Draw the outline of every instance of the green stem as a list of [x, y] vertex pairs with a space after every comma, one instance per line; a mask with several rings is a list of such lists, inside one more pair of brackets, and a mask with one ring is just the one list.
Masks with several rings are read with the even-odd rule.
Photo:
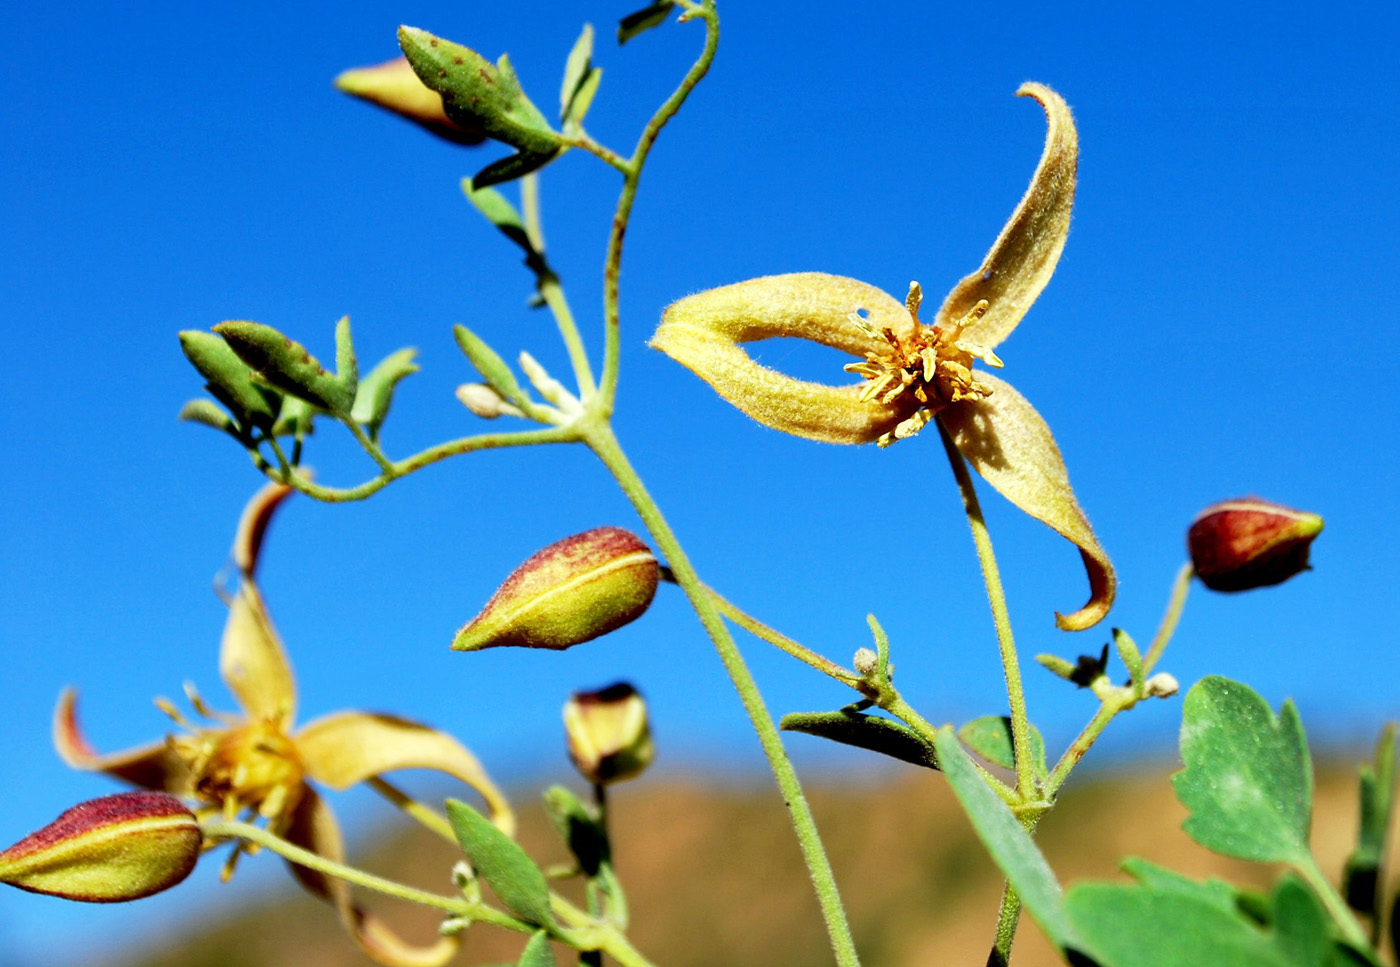
[[1146, 655], [1143, 661], [1143, 671], [1144, 677], [1151, 672], [1177, 628], [1195, 573], [1192, 564], [1188, 561], [1180, 569], [1174, 582], [1167, 609]]
[[258, 844], [296, 864], [349, 883], [394, 897], [476, 920], [483, 920], [514, 929], [535, 929], [505, 914], [472, 904], [462, 898], [443, 896], [398, 883], [334, 861], [291, 843], [257, 826], [241, 822], [229, 821], [203, 824], [202, 828], [205, 838], [238, 838]]
[[1104, 699], [1091, 720], [1065, 751], [1046, 780], [1044, 793], [1047, 799], [1052, 799], [1066, 780], [1070, 773], [1091, 747], [1112, 719], [1120, 712], [1136, 703], [1136, 698], [1125, 694]]
[[369, 436], [360, 424], [351, 418], [346, 417], [341, 420], [350, 430], [358, 443], [362, 446], [380, 468], [384, 476], [392, 477], [400, 475], [394, 463], [389, 459], [378, 445]]
[[434, 810], [415, 800], [389, 782], [377, 776], [373, 776], [365, 781], [374, 790], [409, 816], [426, 828], [455, 846], [459, 845], [455, 834], [447, 818]]
[[987, 961], [987, 967], [1004, 967], [1008, 964], [1018, 925], [1021, 911], [1021, 900], [1014, 888], [1007, 881], [1003, 887], [1003, 892], [999, 909], [993, 949]]
[[859, 962], [835, 879], [808, 803], [761, 694], [721, 616], [707, 587], [703, 584], [661, 512], [620, 447], [609, 425], [600, 419], [583, 424], [584, 439], [616, 479], [647, 528], [710, 637], [750, 719], [784, 799], [820, 905], [837, 963], [843, 967], [858, 967]]
[[532, 173], [521, 180], [521, 215], [526, 235], [541, 260], [538, 291], [553, 315], [570, 358], [580, 395], [585, 399], [597, 391], [594, 377], [573, 315], [558, 277], [544, 261], [545, 242], [543, 234], [539, 200], [538, 177]]
[[853, 688], [858, 688], [862, 680], [858, 674], [831, 661], [743, 611], [708, 586], [704, 587], [717, 611], [723, 616], [745, 630], [834, 679]]
[[604, 305], [605, 345], [601, 384], [601, 408], [610, 414], [615, 400], [620, 360], [619, 286], [623, 242], [642, 169], [660, 130], [679, 110], [691, 92], [707, 72], [713, 60], [719, 37], [719, 19], [712, 0], [706, 0], [698, 7], [688, 6], [686, 17], [703, 19], [706, 25], [706, 39], [701, 53], [676, 89], [649, 121], [642, 133], [632, 156], [626, 163], [624, 182], [616, 207], [608, 242], [604, 273]]
[[384, 475], [351, 488], [337, 488], [318, 485], [303, 473], [291, 468], [284, 473], [267, 468], [266, 475], [315, 499], [330, 503], [349, 502], [365, 499], [395, 480], [447, 458], [470, 452], [527, 445], [574, 442], [579, 439], [578, 434], [572, 427], [564, 426], [528, 431], [485, 434], [449, 441], [429, 448], [394, 464], [394, 475]]
[[[933, 745], [937, 729], [908, 704], [891, 684], [885, 688], [876, 702], [878, 706], [899, 719], [920, 735], [929, 745]], [[1015, 789], [1010, 788], [974, 759], [969, 759], [971, 763], [987, 784], [1013, 811], [1025, 804]]]
[[1365, 932], [1345, 902], [1329, 880], [1322, 872], [1311, 854], [1307, 852], [1301, 860], [1292, 864], [1294, 869], [1309, 883], [1348, 942], [1360, 950], [1364, 951], [1370, 948]]
[[1036, 797], [1029, 724], [1017, 653], [997, 564], [989, 534], [966, 462], [941, 421], [936, 421], [943, 444], [960, 492], [981, 568], [997, 635], [1009, 701], [1018, 793], [1025, 802]]

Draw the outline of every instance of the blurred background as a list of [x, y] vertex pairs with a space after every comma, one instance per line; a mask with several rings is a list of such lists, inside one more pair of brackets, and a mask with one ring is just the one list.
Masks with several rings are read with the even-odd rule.
[[[1400, 522], [1395, 506], [1400, 119], [1393, 102], [1400, 10], [1390, 3], [963, 6], [813, 2], [797, 5], [724, 4], [722, 46], [711, 75], [661, 137], [641, 185], [622, 275], [624, 354], [616, 429], [703, 575], [740, 606], [842, 663], [867, 640], [867, 611], [888, 628], [904, 694], [934, 722], [1002, 712], [1005, 700], [984, 593], [952, 478], [933, 434], [882, 451], [809, 444], [754, 425], [645, 342], [666, 303], [696, 290], [765, 274], [814, 269], [861, 278], [899, 296], [917, 278], [932, 303], [977, 264], [1023, 191], [1043, 144], [1044, 114], [1012, 93], [1028, 78], [1054, 86], [1074, 107], [1082, 146], [1075, 224], [1055, 279], [1000, 352], [1007, 376], [1053, 426], [1077, 491], [1121, 577], [1120, 601], [1105, 626], [1074, 636], [1055, 631], [1051, 612], [1079, 607], [1088, 591], [1075, 549], [983, 488], [1022, 652], [1097, 653], [1112, 624], [1151, 637], [1196, 511], [1217, 499], [1255, 494], [1325, 515], [1312, 571], [1279, 588], [1224, 597], [1197, 588], [1163, 666], [1187, 685], [1209, 672], [1245, 679], [1275, 703], [1293, 695], [1320, 753], [1350, 762], [1396, 709], [1394, 614]], [[351, 314], [363, 369], [400, 346], [418, 346], [423, 371], [401, 385], [382, 440], [395, 458], [481, 427], [451, 396], [473, 374], [451, 340], [451, 323], [466, 323], [508, 357], [525, 348], [562, 377], [568, 368], [548, 315], [526, 308], [532, 281], [511, 247], [462, 198], [457, 184], [503, 151], [456, 148], [332, 90], [336, 72], [394, 57], [396, 24], [421, 26], [494, 57], [507, 50], [531, 99], [552, 115], [565, 57], [585, 20], [598, 27], [603, 82], [587, 124], [595, 138], [623, 152], [693, 59], [702, 31], [672, 24], [617, 49], [612, 28], [632, 7], [586, 2], [497, 5], [438, 2], [250, 3], [231, 5], [61, 3], [12, 9], [0, 45], [0, 287], [0, 426], [5, 553], [0, 559], [8, 739], [0, 748], [0, 840], [9, 842], [113, 784], [64, 769], [49, 746], [48, 723], [60, 687], [78, 685], [88, 735], [104, 750], [151, 741], [169, 727], [150, 699], [193, 680], [215, 705], [230, 706], [215, 664], [225, 610], [210, 588], [257, 474], [232, 440], [174, 417], [202, 382], [180, 353], [175, 332], [243, 318], [274, 325], [329, 359], [335, 319]], [[558, 710], [570, 691], [629, 678], [649, 697], [660, 759], [636, 790], [637, 858], [686, 847], [653, 890], [684, 902], [698, 879], [692, 865], [743, 821], [643, 822], [695, 790], [764, 810], [778, 841], [782, 811], [737, 700], [680, 594], [665, 588], [643, 621], [570, 653], [450, 653], [448, 641], [514, 566], [544, 544], [599, 524], [637, 525], [617, 488], [582, 448], [479, 454], [438, 465], [353, 506], [289, 502], [271, 530], [260, 582], [297, 668], [303, 719], [350, 707], [407, 713], [458, 734], [527, 806], [544, 784], [569, 779]], [[129, 907], [93, 908], [8, 891], [0, 900], [0, 963], [39, 966], [151, 957], [151, 947], [286, 885], [280, 863], [258, 859], [221, 888], [211, 862], [182, 889]], [[874, 803], [894, 810], [878, 849], [903, 855], [918, 878], [922, 842], [963, 842], [944, 866], [996, 887], [937, 779], [907, 773], [798, 735], [788, 742], [856, 881]], [[571, 152], [542, 172], [545, 236], [596, 361], [600, 347], [601, 259], [619, 178], [593, 158]], [[1087, 797], [1104, 769], [1139, 777], [1164, 830], [1176, 825], [1166, 786], [1180, 710], [1179, 701], [1146, 703], [1113, 725], [1070, 790]], [[756, 641], [740, 639], [775, 713], [836, 708], [850, 694]], [[1029, 705], [1054, 754], [1092, 713], [1094, 701], [1027, 662]], [[1101, 832], [1138, 814], [1131, 782], [1053, 828], [1071, 856], [1094, 828], [1104, 875], [1129, 846]], [[348, 485], [374, 470], [344, 433], [325, 426], [306, 452], [324, 482]], [[809, 378], [842, 379], [838, 353], [777, 344], [761, 348], [763, 362]], [[370, 849], [389, 810], [370, 796], [338, 800], [355, 848]], [[815, 913], [790, 853], [770, 867], [801, 917]], [[769, 963], [750, 929], [728, 936], [724, 962]], [[978, 950], [994, 916], [991, 898], [969, 913]], [[1345, 790], [1333, 816], [1353, 821]]]

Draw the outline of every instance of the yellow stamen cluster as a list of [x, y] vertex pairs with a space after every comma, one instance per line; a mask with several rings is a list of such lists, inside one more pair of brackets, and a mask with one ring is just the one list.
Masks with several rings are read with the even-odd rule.
[[865, 354], [865, 361], [845, 365], [845, 371], [859, 374], [869, 381], [859, 397], [863, 401], [878, 400], [881, 404], [892, 405], [903, 399], [918, 403], [914, 413], [876, 441], [881, 446], [915, 435], [947, 404], [986, 397], [990, 390], [973, 383], [972, 360], [979, 357], [992, 366], [1000, 366], [1000, 361], [989, 351], [964, 345], [959, 341], [964, 329], [984, 315], [988, 307], [987, 300], [979, 301], [964, 317], [948, 327], [922, 325], [917, 314], [923, 297], [921, 287], [915, 281], [911, 286], [905, 303], [914, 323], [911, 335], [902, 338], [888, 327], [876, 329], [856, 312], [849, 317], [853, 324], [881, 343], [880, 347]]

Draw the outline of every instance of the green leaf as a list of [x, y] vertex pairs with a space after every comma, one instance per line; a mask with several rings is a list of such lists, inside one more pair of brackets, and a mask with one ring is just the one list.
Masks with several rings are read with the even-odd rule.
[[527, 403], [526, 398], [510, 368], [492, 348], [463, 325], [454, 325], [454, 336], [460, 348], [487, 383], [498, 392], [509, 402], [519, 405]]
[[446, 801], [446, 811], [458, 841], [482, 879], [487, 883], [510, 911], [528, 922], [540, 925], [551, 925], [553, 921], [550, 911], [549, 887], [543, 873], [522, 848], [481, 814], [461, 801], [450, 799]]
[[337, 324], [335, 333], [337, 364], [336, 379], [349, 394], [353, 400], [357, 391], [358, 375], [358, 365], [354, 349], [349, 316], [342, 317]]
[[474, 188], [485, 188], [521, 178], [539, 169], [552, 160], [556, 153], [536, 153], [518, 152], [492, 163], [472, 177], [471, 183]]
[[179, 335], [182, 350], [191, 363], [207, 382], [207, 388], [234, 416], [245, 429], [255, 427], [267, 430], [273, 422], [278, 404], [276, 394], [255, 384], [251, 378], [248, 365], [216, 334], [200, 331], [181, 331]]
[[271, 327], [248, 321], [229, 321], [213, 328], [241, 359], [265, 381], [278, 390], [298, 397], [339, 416], [348, 416], [354, 400], [354, 392], [326, 370], [305, 348]]
[[1212, 675], [1194, 686], [1185, 698], [1180, 747], [1185, 768], [1172, 778], [1176, 794], [1191, 814], [1182, 827], [1197, 843], [1223, 855], [1262, 862], [1311, 863], [1308, 842], [1313, 781], [1305, 734], [1294, 705], [1286, 701], [1278, 718], [1259, 695], [1243, 684]]
[[972, 762], [951, 726], [938, 729], [935, 744], [941, 766], [955, 794], [988, 852], [1020, 896], [1026, 909], [1051, 941], [1061, 948], [1078, 947], [1074, 930], [1066, 913], [1064, 898], [1057, 880], [1041, 852], [1009, 808], [987, 784]]
[[[1007, 769], [1014, 769], [1014, 743], [1010, 718], [1005, 716], [984, 716], [968, 722], [958, 729], [958, 737], [974, 752], [984, 760]], [[1032, 724], [1030, 738], [1033, 756], [1033, 766], [1038, 776], [1043, 776], [1047, 773], [1043, 737]]]
[[674, 0], [658, 0], [646, 7], [624, 17], [619, 21], [618, 36], [618, 44], [624, 44], [639, 34], [662, 24], [675, 6]]
[[424, 84], [441, 95], [445, 112], [455, 122], [465, 127], [478, 127], [494, 139], [532, 154], [556, 154], [562, 147], [560, 136], [551, 129], [546, 119], [523, 92], [507, 55], [502, 55], [495, 66], [475, 51], [416, 28], [401, 26], [398, 32], [399, 45]]
[[569, 112], [565, 120], [566, 126], [572, 128], [577, 128], [581, 125], [596, 96], [603, 73], [602, 68], [592, 67], [580, 83], [577, 91], [569, 107]]
[[1363, 765], [1360, 771], [1360, 823], [1356, 847], [1346, 862], [1343, 891], [1349, 906], [1372, 917], [1378, 912], [1380, 900], [1378, 895], [1388, 832], [1395, 803], [1396, 765], [1396, 723], [1389, 723], [1382, 732], [1373, 763]]
[[796, 713], [785, 715], [780, 722], [780, 729], [817, 736], [841, 743], [877, 752], [910, 763], [932, 769], [939, 769], [936, 753], [923, 738], [903, 723], [881, 717], [869, 715], [848, 708], [832, 712]]
[[293, 396], [283, 397], [282, 405], [271, 432], [278, 436], [291, 435], [299, 439], [313, 432], [313, 422], [316, 415], [322, 411], [310, 403]]
[[1159, 893], [1175, 892], [1191, 896], [1212, 904], [1226, 911], [1235, 910], [1238, 904], [1239, 894], [1226, 882], [1216, 879], [1198, 882], [1176, 872], [1143, 859], [1130, 857], [1121, 862], [1121, 868], [1142, 886]]
[[601, 865], [609, 859], [610, 851], [607, 835], [600, 825], [594, 812], [565, 787], [555, 785], [543, 794], [544, 805], [551, 823], [576, 859], [582, 872], [591, 878], [597, 875]]
[[187, 402], [181, 409], [178, 418], [183, 421], [199, 423], [220, 430], [237, 435], [233, 420], [213, 402], [205, 399], [196, 399]]
[[1114, 644], [1120, 658], [1129, 672], [1133, 683], [1137, 684], [1142, 682], [1144, 678], [1143, 660], [1140, 652], [1135, 642], [1127, 632], [1119, 628], [1113, 628], [1112, 632]]
[[523, 950], [516, 967], [556, 967], [556, 960], [549, 942], [548, 934], [542, 930], [533, 934]]
[[417, 350], [413, 348], [403, 348], [393, 353], [378, 363], [359, 384], [351, 415], [354, 421], [367, 427], [371, 439], [378, 441], [379, 430], [388, 414], [397, 384], [403, 379], [421, 369], [415, 361]]

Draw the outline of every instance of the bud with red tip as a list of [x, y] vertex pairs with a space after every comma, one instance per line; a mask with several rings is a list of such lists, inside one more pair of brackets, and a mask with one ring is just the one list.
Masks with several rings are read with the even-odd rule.
[[654, 754], [645, 701], [631, 684], [620, 682], [598, 691], [575, 693], [565, 705], [563, 715], [570, 757], [579, 772], [595, 785], [635, 778], [651, 763]]
[[1322, 517], [1255, 498], [1245, 498], [1215, 503], [1200, 513], [1188, 531], [1188, 546], [1195, 573], [1208, 588], [1219, 591], [1239, 591], [1278, 584], [1307, 568], [1310, 543], [1323, 529]]
[[639, 617], [652, 602], [659, 579], [659, 565], [651, 549], [634, 534], [617, 527], [601, 527], [561, 540], [535, 553], [512, 573], [474, 619], [458, 631], [451, 647], [459, 651], [506, 645], [562, 650], [616, 629]]
[[168, 889], [182, 881], [194, 868], [204, 839], [197, 818], [178, 798], [162, 792], [140, 791], [118, 794], [84, 802], [64, 812], [55, 821], [0, 853], [0, 881], [30, 891], [86, 902], [123, 902], [137, 899]]

